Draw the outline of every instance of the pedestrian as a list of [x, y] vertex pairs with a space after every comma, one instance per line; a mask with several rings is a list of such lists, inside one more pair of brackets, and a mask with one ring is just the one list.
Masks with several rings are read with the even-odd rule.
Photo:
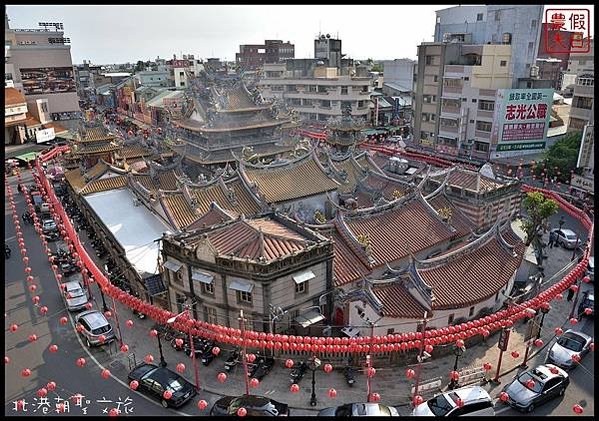
[[548, 243], [550, 248], [553, 248], [554, 245], [556, 240], [556, 235], [555, 231], [551, 231], [549, 237], [549, 243]]
[[572, 301], [572, 300], [574, 296], [574, 291], [570, 288], [568, 291], [567, 300], [568, 302]]
[[11, 255], [11, 250], [9, 246], [5, 243], [5, 259], [9, 259]]

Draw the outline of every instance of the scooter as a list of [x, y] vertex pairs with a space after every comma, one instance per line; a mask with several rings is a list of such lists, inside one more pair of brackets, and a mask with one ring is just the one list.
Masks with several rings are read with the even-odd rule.
[[352, 388], [355, 382], [355, 373], [354, 369], [350, 366], [346, 366], [344, 369], [344, 377], [347, 383]]
[[240, 354], [240, 350], [241, 349], [237, 348], [230, 352], [229, 356], [225, 362], [224, 365], [225, 370], [229, 372], [230, 371], [239, 363]]
[[306, 373], [308, 369], [308, 367], [306, 363], [302, 361], [298, 366], [294, 367], [291, 372], [290, 375], [290, 384], [298, 384], [304, 376]]

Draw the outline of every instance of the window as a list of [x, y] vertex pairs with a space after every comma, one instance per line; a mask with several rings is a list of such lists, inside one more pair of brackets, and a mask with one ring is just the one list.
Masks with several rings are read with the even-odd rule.
[[427, 55], [425, 58], [425, 64], [428, 65], [432, 65], [433, 63], [433, 56]]
[[477, 16], [476, 20], [478, 21], [482, 21], [483, 19], [483, 13], [478, 13]]
[[185, 82], [183, 81], [181, 81], [180, 84], [180, 86], [185, 86]]
[[214, 293], [214, 285], [213, 281], [212, 283], [201, 282], [201, 290], [203, 294], [212, 295], [213, 297]]
[[438, 82], [438, 77], [439, 76], [435, 75], [433, 77], [434, 82]]
[[179, 76], [182, 77], [184, 77], [184, 72], [180, 72]]
[[454, 316], [455, 316], [454, 314], [450, 314], [448, 318], [448, 325], [452, 325], [454, 320]]
[[534, 18], [531, 22], [531, 29], [534, 29], [532, 30], [536, 29], [538, 21], [535, 19]]
[[572, 105], [576, 108], [586, 109], [589, 110], [592, 108], [593, 104], [593, 98], [587, 97], [576, 97], [576, 102]]
[[438, 16], [436, 18], [436, 23], [439, 24], [441, 23], [441, 18], [442, 17]]
[[43, 102], [42, 104], [41, 102], [41, 107], [42, 111], [47, 113], [48, 111], [47, 103]]
[[471, 308], [470, 306], [469, 313], [469, 317], [472, 317], [474, 315], [474, 311], [475, 307], [473, 305]]
[[204, 318], [206, 322], [214, 324], [217, 324], [217, 313], [216, 308], [204, 306]]
[[330, 108], [331, 106], [331, 101], [329, 100], [322, 100], [321, 103], [321, 107], [324, 108]]
[[477, 103], [477, 99], [472, 99], [472, 103]]
[[341, 89], [341, 94], [343, 95], [347, 95], [348, 93], [348, 86], [342, 86]]
[[306, 282], [296, 283], [295, 284], [295, 293], [298, 294], [303, 294], [307, 293], [308, 287], [308, 281], [304, 281]]
[[237, 296], [237, 302], [240, 304], [252, 304], [252, 293], [250, 292], [236, 290]]
[[316, 92], [317, 90], [317, 89], [316, 85], [309, 85], [308, 88], [308, 92]]
[[503, 60], [501, 60], [500, 63], [500, 67], [506, 67], [507, 65], [507, 61]]
[[496, 303], [498, 301], [499, 293], [500, 292], [497, 292], [495, 298]]
[[496, 12], [495, 10], [494, 19], [496, 21], [500, 21], [501, 13], [500, 9], [499, 11], [498, 9]]
[[463, 78], [465, 81], [469, 81], [469, 77], [465, 77]]
[[479, 110], [488, 111], [494, 111], [495, 102], [493, 101], [480, 100], [478, 103], [478, 108]]
[[481, 121], [476, 120], [476, 130], [478, 130], [486, 132], [491, 132], [492, 124], [493, 123]]
[[184, 308], [184, 304], [186, 300], [186, 296], [181, 294], [175, 293], [176, 303], [177, 313], [179, 313], [183, 312]]
[[[475, 150], [481, 152], [488, 152], [489, 150], [489, 144], [481, 142], [475, 142]], [[487, 209], [491, 209], [490, 207]]]

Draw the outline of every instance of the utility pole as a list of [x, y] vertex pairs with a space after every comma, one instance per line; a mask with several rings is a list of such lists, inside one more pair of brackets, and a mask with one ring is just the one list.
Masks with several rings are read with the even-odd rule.
[[246, 391], [246, 395], [250, 395], [250, 389], [249, 384], [247, 364], [246, 357], [246, 352], [245, 329], [245, 324], [246, 320], [243, 314], [243, 309], [241, 309], [239, 318], [238, 318], [240, 326], [242, 341], [243, 339], [241, 353], [241, 357], [244, 374], [244, 378]]
[[423, 360], [424, 346], [424, 332], [426, 331], [427, 317], [429, 312], [425, 311], [422, 326], [423, 339], [421, 341], [420, 347], [419, 354], [417, 358], [418, 362], [417, 368], [414, 388], [414, 392], [412, 400], [418, 395], [418, 391], [421, 372], [421, 365]]

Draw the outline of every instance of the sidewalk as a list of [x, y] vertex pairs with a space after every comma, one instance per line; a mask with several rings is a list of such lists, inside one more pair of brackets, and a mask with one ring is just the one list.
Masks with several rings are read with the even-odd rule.
[[[307, 411], [316, 411], [326, 407], [355, 402], [366, 401], [367, 392], [366, 377], [363, 372], [357, 374], [355, 387], [349, 387], [345, 381], [340, 367], [334, 365], [334, 371], [328, 374], [321, 370], [316, 372], [316, 392], [318, 405], [310, 408], [311, 376], [309, 371], [300, 383], [300, 392], [290, 393], [289, 370], [283, 366], [287, 356], [277, 356], [276, 366], [251, 393], [263, 395], [288, 404], [292, 408]], [[228, 375], [224, 383], [217, 382], [217, 374], [225, 371], [223, 366], [228, 350], [221, 346], [221, 354], [207, 367], [197, 360], [201, 391], [194, 404], [185, 407], [183, 411], [197, 414], [197, 400], [204, 399], [211, 403], [223, 395], [239, 395], [246, 392], [241, 363]], [[117, 302], [118, 317], [124, 343], [129, 346], [129, 354], [133, 354], [138, 365], [148, 353], [153, 355], [155, 364], [159, 362], [157, 339], [150, 336], [149, 332], [156, 323], [148, 318], [141, 320], [133, 315], [129, 309]], [[382, 398], [381, 403], [394, 406], [404, 406], [406, 411], [410, 411], [412, 381], [405, 377], [406, 368], [416, 369], [416, 366], [396, 366], [376, 367], [377, 371], [372, 381], [372, 392], [378, 392]], [[494, 367], [488, 374], [491, 379], [495, 374], [499, 353], [497, 345], [500, 334], [496, 333], [479, 344], [467, 349], [465, 353], [459, 360], [459, 369], [481, 367], [486, 361]], [[568, 320], [572, 302], [566, 301], [564, 293], [564, 300], [551, 302], [552, 309], [546, 316], [540, 338], [545, 342], [541, 349], [531, 346], [529, 359], [544, 350], [553, 337], [555, 327], [563, 326], [564, 330], [570, 327]], [[502, 376], [512, 377], [512, 373], [523, 362], [526, 345], [523, 340], [526, 329], [526, 322], [520, 322], [515, 325], [510, 337], [508, 349], [503, 355], [501, 370]], [[435, 358], [422, 364], [420, 385], [440, 376], [442, 388], [446, 388], [450, 381], [449, 374], [453, 367], [455, 356], [450, 352], [451, 345], [446, 346], [447, 352], [445, 357]], [[179, 362], [185, 363], [186, 369], [184, 375], [190, 382], [194, 383], [194, 373], [191, 359], [184, 354], [173, 349], [168, 341], [162, 340], [164, 357], [172, 371]], [[550, 257], [546, 272], [549, 276], [570, 262], [571, 252], [561, 248], [547, 249]], [[129, 364], [127, 355], [119, 351], [119, 344], [114, 344], [112, 360], [121, 362], [125, 369], [112, 372], [126, 382]], [[501, 387], [490, 383], [485, 386], [495, 398]], [[101, 298], [94, 283], [94, 296], [97, 307], [101, 309]], [[327, 391], [332, 387], [339, 393], [335, 399], [329, 398]], [[425, 400], [440, 389], [432, 389], [422, 393]], [[127, 328], [125, 322], [129, 319], [133, 320], [134, 328]], [[516, 350], [520, 355], [516, 359], [510, 354]], [[116, 321], [113, 315], [111, 322], [115, 325]], [[82, 240], [87, 242], [83, 231]], [[583, 290], [589, 286], [583, 283]], [[93, 251], [91, 255], [96, 260]]]

